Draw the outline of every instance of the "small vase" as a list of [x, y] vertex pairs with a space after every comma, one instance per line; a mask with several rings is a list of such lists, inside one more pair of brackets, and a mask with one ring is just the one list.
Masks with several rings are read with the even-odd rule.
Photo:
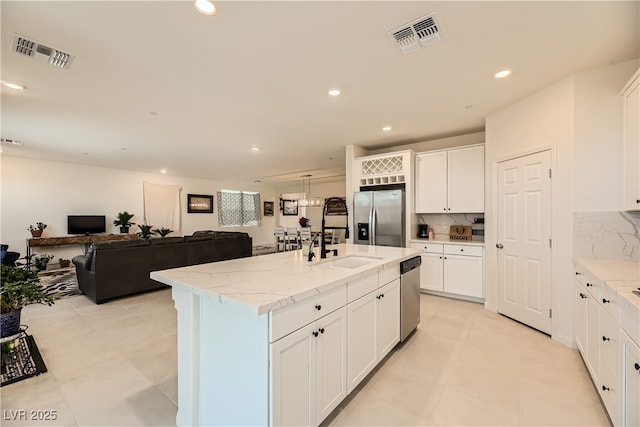
[[35, 230], [30, 230], [33, 238], [38, 238], [42, 236], [43, 230], [39, 229], [33, 229]]
[[20, 328], [21, 308], [10, 312], [0, 314], [0, 337], [3, 338], [16, 334], [20, 332]]

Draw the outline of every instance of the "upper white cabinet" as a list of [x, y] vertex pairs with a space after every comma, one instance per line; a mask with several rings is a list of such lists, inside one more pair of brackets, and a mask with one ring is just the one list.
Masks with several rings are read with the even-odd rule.
[[463, 148], [423, 153], [416, 155], [415, 213], [461, 213], [484, 212], [484, 146], [473, 146]]
[[624, 87], [622, 93], [624, 101], [624, 145], [625, 167], [625, 180], [623, 205], [625, 210], [634, 211], [640, 210], [640, 68]]

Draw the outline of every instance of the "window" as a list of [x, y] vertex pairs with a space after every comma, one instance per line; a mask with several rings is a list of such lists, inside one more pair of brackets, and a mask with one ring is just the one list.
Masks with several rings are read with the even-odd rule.
[[252, 192], [229, 190], [222, 190], [218, 192], [218, 222], [220, 227], [245, 226], [257, 226], [261, 225], [261, 208], [260, 193], [256, 192]]

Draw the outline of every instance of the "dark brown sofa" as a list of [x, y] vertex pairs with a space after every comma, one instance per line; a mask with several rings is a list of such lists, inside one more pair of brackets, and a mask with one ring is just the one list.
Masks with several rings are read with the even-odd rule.
[[144, 239], [96, 243], [91, 245], [86, 254], [77, 256], [72, 259], [75, 266], [79, 287], [90, 299], [99, 304], [111, 299], [140, 292], [168, 287], [148, 277], [152, 271], [252, 256], [252, 238], [246, 233], [210, 231], [196, 232], [193, 236]]

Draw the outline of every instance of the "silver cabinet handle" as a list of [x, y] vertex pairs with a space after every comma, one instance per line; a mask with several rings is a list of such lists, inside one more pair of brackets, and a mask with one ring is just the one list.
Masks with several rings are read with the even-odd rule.
[[503, 249], [503, 244], [496, 244], [496, 247], [499, 249]]

